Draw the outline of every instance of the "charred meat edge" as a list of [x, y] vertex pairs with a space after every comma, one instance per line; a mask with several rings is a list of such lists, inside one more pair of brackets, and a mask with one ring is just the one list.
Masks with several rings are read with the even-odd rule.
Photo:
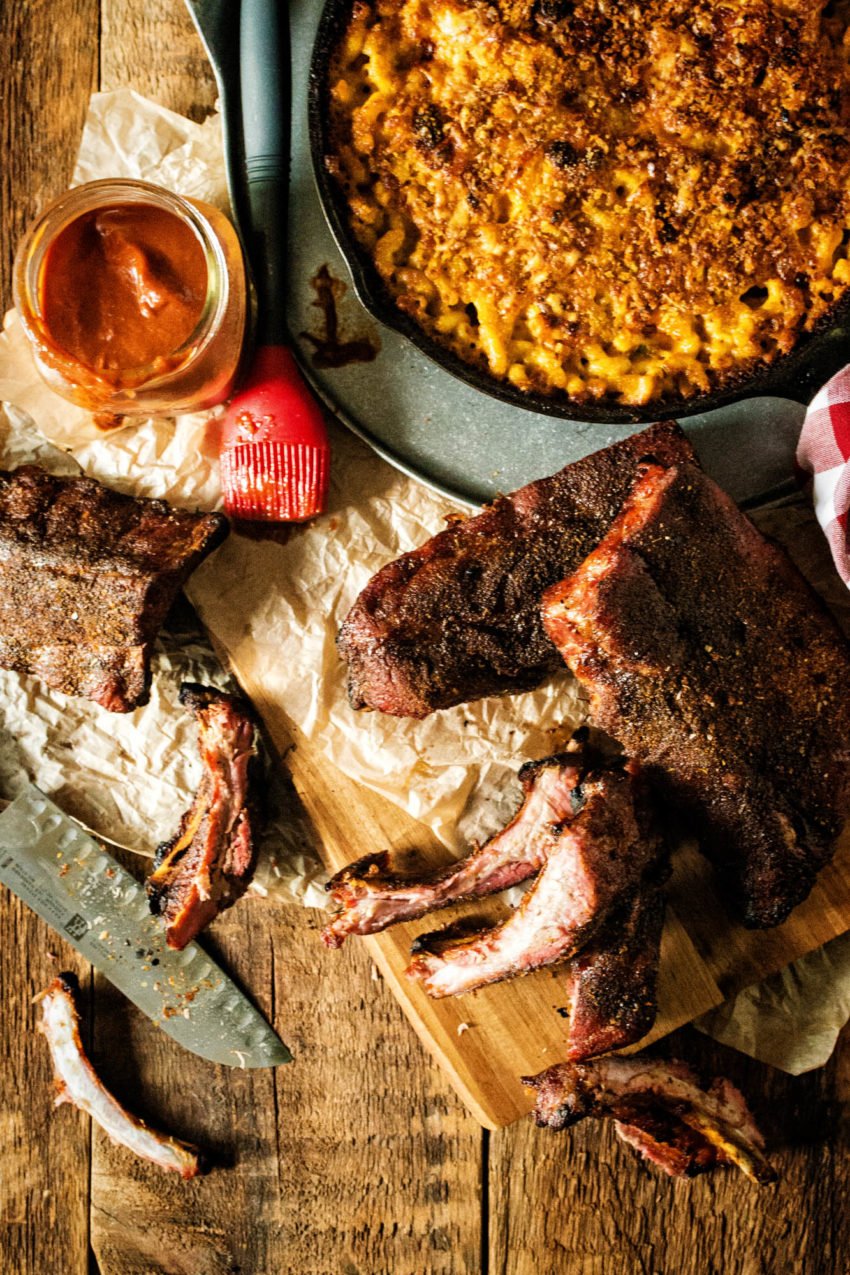
[[252, 709], [245, 699], [211, 688], [185, 682], [180, 691], [180, 702], [195, 714], [199, 727], [199, 745], [203, 766], [202, 779], [192, 805], [183, 817], [177, 836], [159, 847], [147, 887], [152, 912], [165, 917], [168, 946], [180, 950], [223, 910], [232, 905], [247, 890], [256, 860], [258, 811], [257, 789], [261, 768], [258, 751], [258, 726]]
[[399, 922], [408, 921], [453, 904], [498, 893], [529, 878], [540, 869], [552, 843], [552, 827], [571, 817], [574, 809], [574, 793], [586, 761], [580, 743], [571, 741], [572, 750], [524, 765], [518, 774], [525, 796], [516, 816], [506, 827], [460, 861], [427, 876], [401, 877], [390, 873], [390, 856], [385, 852], [364, 857], [337, 873], [325, 886], [339, 910], [322, 932], [325, 945], [337, 949], [349, 934], [373, 934]]
[[558, 655], [543, 627], [539, 606], [544, 590], [573, 571], [606, 534], [632, 484], [638, 461], [650, 455], [663, 465], [696, 459], [690, 444], [677, 424], [666, 421], [594, 453], [495, 501], [475, 517], [459, 520], [418, 548], [385, 565], [363, 588], [339, 630], [338, 651], [348, 666], [349, 699], [354, 709], [368, 708], [399, 716], [421, 718], [436, 710], [491, 695], [532, 689], [559, 667]]
[[80, 1039], [79, 1018], [75, 1002], [76, 981], [73, 975], [63, 974], [55, 978], [39, 998], [41, 1010], [39, 1029], [48, 1043], [55, 1071], [56, 1106], [68, 1101], [88, 1114], [114, 1142], [162, 1168], [178, 1172], [185, 1180], [194, 1177], [204, 1168], [198, 1149], [192, 1145], [150, 1128], [139, 1119], [128, 1112], [102, 1084], [85, 1052]]
[[456, 927], [419, 937], [414, 945], [415, 956], [407, 975], [421, 982], [432, 997], [455, 995], [570, 958], [589, 941], [624, 894], [636, 888], [646, 870], [657, 861], [660, 851], [657, 837], [643, 835], [636, 816], [631, 775], [623, 769], [591, 772], [583, 778], [580, 791], [581, 807], [573, 819], [550, 825], [551, 844], [538, 877], [511, 915], [503, 924], [460, 938]]
[[742, 1095], [729, 1081], [719, 1077], [706, 1089], [686, 1063], [639, 1056], [635, 1058], [607, 1058], [585, 1063], [561, 1063], [522, 1081], [537, 1093], [534, 1114], [537, 1124], [560, 1131], [586, 1118], [614, 1118], [621, 1138], [672, 1176], [691, 1176], [721, 1163], [734, 1163], [751, 1179], [763, 1185], [776, 1180], [776, 1173], [764, 1155], [764, 1141]]

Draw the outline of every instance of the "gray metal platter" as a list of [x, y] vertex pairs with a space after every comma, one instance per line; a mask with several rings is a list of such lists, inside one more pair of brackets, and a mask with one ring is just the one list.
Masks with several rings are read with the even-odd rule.
[[[378, 323], [359, 302], [351, 285], [351, 277], [325, 219], [313, 176], [307, 119], [309, 66], [322, 0], [293, 0], [289, 7], [292, 48], [292, 155], [289, 232], [289, 326], [308, 377], [333, 413], [393, 465], [460, 503], [476, 506], [639, 430], [642, 426], [592, 424], [554, 418], [503, 403], [463, 383], [432, 362], [403, 337]], [[789, 399], [756, 398], [682, 420], [707, 470], [739, 503], [759, 504], [792, 485], [792, 460], [805, 409]], [[380, 350], [374, 361], [325, 370], [314, 368], [305, 332], [322, 333], [322, 322], [313, 281], [322, 266], [348, 286], [338, 306], [341, 340], [379, 337]]]

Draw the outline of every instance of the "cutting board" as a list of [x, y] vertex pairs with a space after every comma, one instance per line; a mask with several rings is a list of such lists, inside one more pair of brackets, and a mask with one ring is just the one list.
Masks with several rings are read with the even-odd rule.
[[[568, 1018], [565, 971], [545, 970], [458, 998], [434, 1001], [405, 976], [412, 940], [422, 931], [435, 928], [434, 916], [390, 929], [382, 935], [347, 940], [364, 944], [423, 1043], [441, 1066], [472, 1114], [488, 1129], [500, 1128], [529, 1113], [533, 1100], [519, 1080], [565, 1058]], [[721, 1003], [724, 999], [850, 929], [850, 835], [845, 835], [834, 858], [808, 899], [783, 926], [767, 932], [749, 932], [730, 923], [715, 893], [710, 868], [694, 846], [686, 845], [675, 854], [659, 976], [659, 1015], [653, 1032], [641, 1042], [641, 1048]], [[327, 868], [336, 870], [365, 853], [388, 848], [403, 861], [437, 867], [449, 861], [448, 853], [427, 828], [385, 799], [349, 779], [330, 764], [268, 695], [257, 675], [251, 635], [227, 647], [217, 636], [214, 609], [206, 614], [199, 608], [214, 641], [262, 716], [275, 749], [284, 757], [297, 791], [315, 829]], [[492, 922], [505, 914], [505, 906], [495, 899], [439, 913], [439, 924], [470, 912]], [[323, 948], [316, 925], [316, 960], [332, 978], [338, 953]]]

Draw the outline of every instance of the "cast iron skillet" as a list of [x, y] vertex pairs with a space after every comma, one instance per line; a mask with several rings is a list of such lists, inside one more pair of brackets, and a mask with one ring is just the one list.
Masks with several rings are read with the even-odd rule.
[[468, 363], [432, 337], [396, 305], [372, 261], [351, 230], [348, 206], [343, 192], [325, 166], [325, 156], [331, 152], [328, 73], [330, 60], [347, 26], [355, 0], [326, 0], [316, 35], [310, 70], [309, 101], [310, 146], [314, 172], [323, 208], [336, 243], [351, 272], [356, 293], [366, 309], [379, 321], [403, 335], [438, 365], [462, 381], [491, 396], [521, 408], [561, 418], [604, 424], [649, 422], [701, 413], [755, 396], [784, 397], [806, 405], [823, 383], [850, 360], [850, 290], [810, 335], [803, 337], [795, 349], [758, 373], [743, 376], [720, 391], [633, 407], [611, 402], [578, 403], [564, 396], [525, 392]]

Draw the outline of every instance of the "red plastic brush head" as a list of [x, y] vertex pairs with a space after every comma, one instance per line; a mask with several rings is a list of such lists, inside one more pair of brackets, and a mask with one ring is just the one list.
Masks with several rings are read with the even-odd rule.
[[223, 428], [220, 470], [225, 509], [230, 516], [246, 520], [303, 521], [325, 511], [330, 468], [330, 447], [321, 408], [303, 378], [290, 350], [283, 346], [265, 346], [258, 349], [249, 378], [228, 406]]

